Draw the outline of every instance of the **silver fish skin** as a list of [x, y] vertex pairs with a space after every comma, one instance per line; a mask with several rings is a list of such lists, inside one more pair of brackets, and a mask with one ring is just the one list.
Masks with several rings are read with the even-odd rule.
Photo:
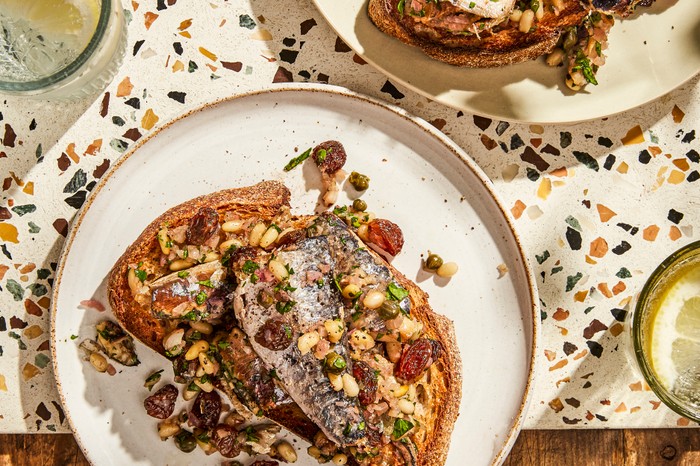
[[[363, 444], [366, 424], [360, 412], [357, 399], [346, 396], [343, 390], [335, 392], [323, 368], [323, 361], [316, 358], [312, 351], [302, 355], [297, 345], [298, 338], [326, 320], [343, 319], [343, 306], [338, 291], [334, 288], [332, 271], [335, 265], [326, 236], [303, 239], [274, 252], [275, 259], [294, 271], [286, 282], [280, 283], [272, 277], [267, 267], [270, 258], [269, 254], [259, 255], [254, 261], [260, 267], [255, 272], [257, 279], [253, 279], [238, 266], [235, 271], [239, 284], [234, 294], [234, 311], [243, 331], [247, 334], [254, 349], [269, 369], [275, 371], [288, 393], [301, 409], [324, 433], [329, 439], [338, 445], [344, 447]], [[265, 323], [271, 320], [282, 319], [292, 330], [293, 334], [290, 345], [281, 350], [275, 351], [264, 346], [255, 338]], [[351, 372], [351, 361], [343, 339], [331, 349], [345, 358], [348, 365], [347, 371]], [[274, 305], [258, 298], [262, 292], [274, 296], [277, 301]], [[291, 307], [280, 312], [277, 303], [294, 302]]]
[[[315, 221], [306, 229], [310, 237], [321, 236], [327, 237], [330, 248], [330, 252], [336, 263], [334, 271], [337, 277], [341, 274], [346, 275], [360, 273], [365, 276], [372, 282], [367, 288], [385, 292], [390, 284], [398, 285], [389, 269], [382, 260], [369, 251], [365, 245], [347, 225], [343, 220], [330, 213], [325, 213], [318, 216]], [[386, 333], [385, 321], [374, 311], [368, 310], [364, 317], [364, 324], [371, 331]], [[400, 300], [399, 305], [406, 315], [410, 314], [411, 305], [410, 298], [406, 297]]]

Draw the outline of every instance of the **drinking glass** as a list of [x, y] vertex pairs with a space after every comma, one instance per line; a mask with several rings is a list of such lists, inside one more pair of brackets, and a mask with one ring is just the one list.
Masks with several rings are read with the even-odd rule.
[[635, 355], [642, 373], [649, 386], [668, 407], [689, 419], [700, 422], [700, 240], [681, 248], [669, 256], [651, 274], [643, 287], [635, 304], [632, 325], [632, 337]]
[[122, 59], [126, 43], [125, 19], [121, 0], [0, 0], [0, 93], [15, 94], [49, 99], [78, 98], [90, 95], [103, 89], [113, 77]]

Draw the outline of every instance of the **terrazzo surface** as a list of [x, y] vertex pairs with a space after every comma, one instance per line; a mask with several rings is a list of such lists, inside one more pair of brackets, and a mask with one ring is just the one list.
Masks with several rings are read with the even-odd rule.
[[690, 426], [694, 424], [665, 408], [645, 384], [631, 362], [628, 329], [629, 304], [653, 268], [672, 251], [698, 238], [695, 230], [700, 219], [700, 86], [698, 77], [656, 101], [615, 116], [572, 125], [532, 125], [493, 120], [439, 105], [387, 79], [350, 50], [331, 30], [310, 0], [295, 2], [294, 8], [282, 8], [272, 0], [238, 1], [157, 0], [125, 2], [128, 22], [127, 55], [113, 82], [94, 99], [75, 102], [49, 102], [11, 97], [0, 97], [0, 179], [2, 183], [0, 227], [0, 432], [69, 432], [59, 401], [51, 369], [49, 335], [51, 289], [59, 254], [72, 219], [100, 178], [128, 148], [164, 123], [207, 102], [279, 82], [317, 82], [338, 85], [395, 104], [433, 124], [460, 145], [482, 167], [513, 216], [538, 282], [542, 326], [541, 363], [525, 428], [610, 428]]

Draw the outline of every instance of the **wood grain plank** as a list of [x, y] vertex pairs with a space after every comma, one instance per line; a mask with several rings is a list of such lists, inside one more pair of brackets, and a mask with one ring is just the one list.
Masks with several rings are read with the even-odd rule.
[[[523, 431], [503, 466], [559, 466], [563, 465], [630, 466], [695, 466], [700, 464], [700, 429], [682, 429], [606, 430], [545, 430]], [[72, 436], [68, 434], [0, 434], [0, 466], [90, 466]]]

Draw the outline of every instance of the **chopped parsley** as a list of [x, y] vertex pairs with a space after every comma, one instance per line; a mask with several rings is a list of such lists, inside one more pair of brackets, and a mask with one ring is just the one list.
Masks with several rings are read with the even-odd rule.
[[283, 328], [286, 337], [291, 340], [292, 336], [292, 330], [290, 326], [285, 324], [284, 323]]
[[186, 320], [193, 321], [197, 320], [198, 313], [194, 310], [192, 310], [182, 316], [182, 320]]
[[137, 267], [134, 271], [134, 272], [136, 276], [142, 283], [146, 281], [147, 276], [147, 272], [143, 270], [139, 269], [143, 264], [140, 262]]
[[185, 277], [189, 276], [189, 272], [185, 270], [178, 272], [177, 275], [180, 278], [187, 278]]
[[218, 344], [217, 344], [220, 350], [224, 350], [228, 348], [230, 345], [230, 343], [225, 341], [219, 341]]
[[395, 421], [392, 434], [392, 437], [397, 440], [404, 436], [407, 432], [411, 430], [414, 426], [411, 422], [406, 420], [397, 418]]
[[289, 312], [296, 303], [295, 301], [288, 301], [284, 302], [280, 301], [276, 303], [275, 307], [278, 312], [282, 314]]
[[399, 0], [398, 5], [397, 3], [397, 8], [402, 18], [404, 13], [405, 7], [405, 0]]
[[242, 271], [247, 274], [251, 274], [255, 272], [255, 271], [259, 269], [259, 265], [255, 262], [251, 260], [246, 260], [246, 261], [242, 267]]
[[316, 280], [316, 284], [319, 289], [324, 287], [325, 282], [323, 278]]
[[72, 340], [74, 340], [78, 338], [78, 335], [71, 335], [70, 338]]
[[322, 164], [325, 160], [327, 156], [330, 151], [330, 148], [327, 152], [325, 149], [319, 149], [319, 150], [316, 155], [316, 161], [317, 165], [318, 165]]
[[290, 160], [288, 164], [284, 166], [284, 171], [289, 171], [293, 169], [299, 165], [310, 156], [311, 152], [311, 147], [304, 152], [300, 155]]
[[212, 284], [210, 279], [209, 279], [202, 281], [198, 281], [197, 284], [203, 286], [210, 288], [214, 288], [214, 286]]
[[199, 305], [201, 305], [207, 300], [208, 296], [204, 291], [200, 291], [195, 297], [195, 302]]
[[595, 85], [599, 84], [598, 83], [595, 77], [595, 69], [598, 68], [591, 64], [590, 60], [584, 55], [582, 51], [579, 51], [575, 61], [575, 65], [572, 69], [572, 71], [581, 71], [581, 72], [588, 83]]
[[249, 426], [244, 429], [244, 430], [246, 437], [246, 441], [248, 442], [252, 442], [254, 443], [259, 441], [259, 437], [257, 434], [257, 432], [254, 427], [250, 426]]
[[150, 391], [151, 391], [153, 387], [161, 378], [161, 374], [163, 371], [163, 369], [160, 370], [155, 372], [148, 376], [145, 381], [144, 386], [145, 387]]

